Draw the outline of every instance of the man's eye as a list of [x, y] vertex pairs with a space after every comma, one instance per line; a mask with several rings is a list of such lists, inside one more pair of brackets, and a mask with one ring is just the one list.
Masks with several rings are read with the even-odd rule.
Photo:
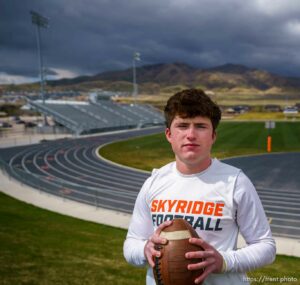
[[179, 123], [178, 128], [187, 128], [189, 126], [185, 124], [180, 124]]
[[206, 125], [201, 125], [203, 124], [195, 126], [200, 129], [206, 128]]

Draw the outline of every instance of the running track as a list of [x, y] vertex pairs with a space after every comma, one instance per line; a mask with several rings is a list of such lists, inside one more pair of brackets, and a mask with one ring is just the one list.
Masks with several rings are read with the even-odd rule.
[[[27, 146], [0, 149], [0, 158], [8, 165], [7, 170], [11, 175], [34, 188], [70, 199], [100, 207], [131, 213], [138, 191], [145, 180], [150, 174], [146, 172], [137, 171], [117, 166], [101, 159], [96, 155], [96, 151], [99, 146], [113, 141], [160, 132], [162, 128], [152, 128], [77, 139], [65, 139]], [[300, 239], [300, 175], [298, 167], [300, 163], [300, 153], [288, 153], [286, 154], [273, 154], [239, 158], [227, 159], [226, 162], [243, 169], [253, 182], [261, 199], [274, 235]]]

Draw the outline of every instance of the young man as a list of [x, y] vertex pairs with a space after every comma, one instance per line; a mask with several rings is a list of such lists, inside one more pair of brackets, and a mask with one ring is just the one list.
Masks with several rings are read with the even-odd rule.
[[[172, 218], [184, 218], [194, 227], [200, 237], [200, 239], [191, 238], [189, 242], [198, 245], [205, 249], [204, 251], [186, 253], [185, 259], [204, 258], [202, 262], [188, 265], [188, 270], [204, 269], [204, 273], [195, 280], [196, 285], [204, 280], [204, 285], [228, 285], [247, 284], [246, 272], [273, 262], [276, 252], [275, 242], [272, 237], [269, 225], [259, 198], [253, 185], [241, 170], [211, 158], [211, 148], [216, 139], [216, 129], [221, 118], [221, 112], [218, 106], [201, 90], [190, 89], [177, 93], [169, 99], [165, 108], [166, 128], [165, 133], [175, 155], [175, 161], [153, 172], [150, 178], [146, 180], [137, 198], [124, 247], [124, 256], [129, 263], [137, 266], [150, 265], [147, 272], [146, 285], [155, 285], [152, 270], [154, 256], [160, 257], [160, 252], [154, 248], [158, 244], [165, 244], [167, 241], [159, 237], [160, 232], [172, 223]], [[237, 239], [239, 231], [248, 245], [241, 249], [237, 249]]]

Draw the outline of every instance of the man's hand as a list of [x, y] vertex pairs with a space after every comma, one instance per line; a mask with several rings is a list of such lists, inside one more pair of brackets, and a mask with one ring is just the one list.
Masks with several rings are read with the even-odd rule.
[[164, 238], [162, 238], [159, 236], [162, 230], [172, 224], [172, 221], [165, 221], [165, 222], [159, 225], [159, 226], [154, 233], [149, 239], [145, 245], [144, 250], [144, 254], [149, 264], [152, 268], [155, 266], [153, 259], [154, 255], [156, 257], [160, 257], [161, 254], [159, 250], [157, 249], [159, 246], [167, 243], [167, 240]]
[[221, 254], [212, 246], [203, 240], [199, 238], [192, 238], [188, 241], [192, 244], [202, 247], [205, 251], [200, 251], [190, 252], [186, 253], [185, 257], [189, 259], [199, 258], [203, 259], [203, 261], [198, 263], [193, 264], [189, 264], [188, 267], [189, 270], [196, 270], [203, 269], [204, 271], [200, 276], [195, 279], [195, 283], [198, 284], [204, 281], [207, 276], [212, 273], [218, 273], [222, 272], [223, 266], [223, 258]]

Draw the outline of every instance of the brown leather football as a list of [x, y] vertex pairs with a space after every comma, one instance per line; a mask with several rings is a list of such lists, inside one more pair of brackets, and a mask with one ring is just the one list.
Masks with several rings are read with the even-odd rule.
[[189, 238], [193, 237], [198, 238], [199, 236], [189, 223], [183, 219], [174, 219], [172, 224], [164, 229], [159, 236], [166, 238], [169, 242], [165, 245], [160, 245], [158, 249], [161, 251], [161, 257], [155, 259], [155, 266], [153, 269], [155, 280], [157, 285], [195, 285], [195, 279], [203, 273], [203, 270], [192, 271], [187, 269], [188, 264], [201, 262], [202, 259], [185, 259], [185, 253], [192, 251], [196, 251], [203, 250], [203, 248], [197, 246], [189, 243]]

